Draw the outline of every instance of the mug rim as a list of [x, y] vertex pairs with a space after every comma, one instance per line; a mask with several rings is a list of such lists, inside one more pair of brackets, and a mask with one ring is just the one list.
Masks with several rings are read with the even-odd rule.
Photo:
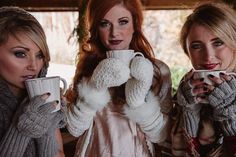
[[224, 72], [226, 70], [210, 70], [204, 69], [200, 69], [198, 70], [194, 70], [194, 72], [220, 72], [220, 71]]
[[24, 81], [26, 82], [39, 80], [45, 80], [55, 78], [60, 78], [60, 76], [50, 76], [48, 77], [44, 77], [38, 78], [28, 79]]

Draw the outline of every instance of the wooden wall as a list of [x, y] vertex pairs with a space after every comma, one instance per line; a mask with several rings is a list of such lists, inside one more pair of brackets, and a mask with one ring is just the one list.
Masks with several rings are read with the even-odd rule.
[[[79, 0], [0, 0], [0, 6], [10, 6], [8, 5], [18, 6], [30, 11], [74, 11], [78, 10], [79, 6]], [[194, 7], [197, 3], [201, 2], [210, 1], [221, 1], [219, 0], [140, 0], [144, 3], [145, 9], [185, 9]]]

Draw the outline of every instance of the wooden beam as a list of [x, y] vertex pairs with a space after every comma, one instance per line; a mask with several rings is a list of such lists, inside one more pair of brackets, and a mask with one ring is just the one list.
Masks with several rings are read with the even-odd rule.
[[215, 2], [220, 1], [221, 0], [141, 0], [145, 8], [145, 9], [149, 10], [152, 9], [150, 10], [161, 9], [189, 9], [193, 8], [198, 4], [204, 2], [214, 1]]
[[0, 0], [0, 6], [17, 6], [25, 9], [29, 11], [78, 11], [79, 5], [79, 0]]
[[[78, 11], [79, 7], [79, 1], [81, 0], [0, 0], [0, 6], [18, 6], [23, 8], [29, 11]], [[144, 8], [148, 10], [151, 9], [188, 9], [193, 8], [196, 4], [200, 2], [213, 1], [221, 1], [219, 0], [140, 0], [144, 3]]]

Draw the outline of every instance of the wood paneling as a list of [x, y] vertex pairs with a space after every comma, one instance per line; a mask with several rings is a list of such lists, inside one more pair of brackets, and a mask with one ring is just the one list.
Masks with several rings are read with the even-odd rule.
[[0, 6], [18, 6], [30, 11], [73, 11], [78, 10], [79, 6], [79, 0], [0, 0]]
[[187, 9], [192, 8], [200, 2], [217, 1], [221, 1], [219, 0], [142, 0], [143, 3], [146, 9]]
[[[78, 10], [79, 6], [79, 0], [0, 0], [0, 6], [8, 6], [10, 5], [17, 6], [27, 9], [25, 10], [36, 11], [74, 11]], [[208, 0], [142, 0], [142, 1], [144, 5], [145, 9], [183, 9], [190, 8], [194, 7], [197, 3], [201, 2], [210, 1]], [[213, 1], [221, 1], [219, 0], [210, 0]]]

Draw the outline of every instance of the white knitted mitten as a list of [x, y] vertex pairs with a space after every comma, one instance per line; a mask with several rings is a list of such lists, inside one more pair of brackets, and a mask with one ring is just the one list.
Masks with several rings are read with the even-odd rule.
[[147, 59], [143, 57], [139, 57], [139, 56], [133, 59], [131, 63], [130, 73], [133, 78], [128, 80], [126, 84], [125, 89], [126, 101], [129, 106], [129, 107], [134, 108], [144, 104], [145, 100], [145, 98], [152, 84], [153, 74], [153, 66], [151, 62]]
[[90, 82], [97, 90], [104, 89], [111, 87], [119, 86], [124, 83], [129, 79], [130, 73], [129, 67], [122, 62], [115, 58], [109, 58], [102, 60], [98, 65], [94, 71], [92, 76]]
[[95, 69], [92, 76], [90, 80], [83, 79], [78, 85], [78, 90], [79, 96], [74, 106], [73, 111], [68, 111], [67, 116], [68, 123], [67, 126], [68, 129], [71, 134], [77, 137], [81, 135], [85, 130], [87, 130], [92, 123], [93, 117], [97, 111], [103, 109], [106, 104], [110, 101], [110, 96], [108, 88], [111, 87], [119, 86], [127, 81], [130, 75], [129, 67], [117, 59], [113, 58], [102, 60]]

